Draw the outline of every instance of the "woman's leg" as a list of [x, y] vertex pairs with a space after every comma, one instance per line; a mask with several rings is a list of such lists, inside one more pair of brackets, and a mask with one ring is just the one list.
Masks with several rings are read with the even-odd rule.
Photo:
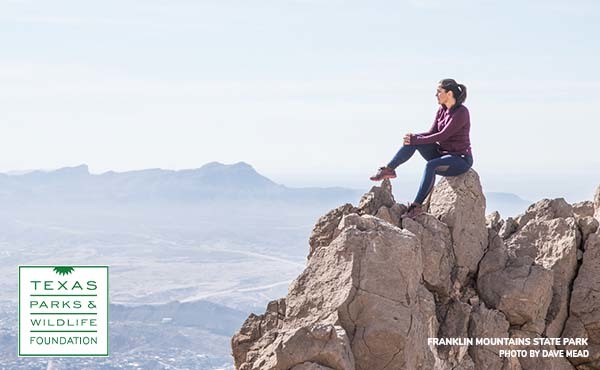
[[467, 172], [472, 165], [472, 160], [466, 159], [457, 155], [446, 155], [428, 161], [424, 172], [419, 190], [413, 203], [422, 204], [433, 188], [435, 181], [435, 175], [438, 174], [445, 176], [456, 176], [461, 174]]
[[394, 169], [411, 158], [414, 153], [418, 150], [425, 160], [430, 160], [435, 158], [440, 157], [437, 144], [423, 144], [421, 145], [405, 145], [401, 147], [393, 158], [388, 164], [387, 167], [391, 169]]
[[473, 159], [471, 155], [466, 157], [459, 157], [465, 162], [456, 161], [456, 163], [450, 166], [441, 166], [437, 168], [436, 173], [437, 175], [446, 176], [457, 176], [462, 174], [466, 172], [471, 168], [473, 164]]

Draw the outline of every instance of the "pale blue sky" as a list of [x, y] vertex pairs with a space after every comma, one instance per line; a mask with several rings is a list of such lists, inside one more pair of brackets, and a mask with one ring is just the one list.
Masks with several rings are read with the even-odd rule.
[[[475, 165], [489, 191], [511, 191], [535, 198], [538, 194], [589, 194], [600, 181], [600, 158], [598, 154], [600, 91], [600, 5], [594, 1], [349, 1], [335, 0], [257, 1], [105, 0], [100, 2], [0, 0], [0, 133], [0, 171], [58, 167], [87, 163], [94, 173], [156, 167], [177, 169], [198, 167], [209, 161], [233, 162], [246, 161], [262, 173], [287, 185], [328, 185], [367, 186], [366, 177], [395, 152], [404, 133], [428, 129], [436, 109], [434, 94], [437, 81], [449, 76], [468, 86]], [[415, 158], [400, 172], [417, 183], [424, 162]], [[549, 180], [521, 182], [531, 173], [542, 174]], [[574, 184], [569, 175], [583, 179]]]

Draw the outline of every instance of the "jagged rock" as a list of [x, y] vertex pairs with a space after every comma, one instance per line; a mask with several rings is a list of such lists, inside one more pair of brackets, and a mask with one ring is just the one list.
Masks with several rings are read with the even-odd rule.
[[295, 366], [290, 370], [333, 370], [332, 368], [323, 366], [313, 362], [306, 362]]
[[485, 208], [486, 204], [477, 173], [471, 169], [465, 174], [453, 177], [444, 177], [432, 192], [429, 212], [448, 225], [451, 231], [454, 252], [457, 266], [467, 268], [472, 275], [476, 272], [480, 261], [487, 246], [488, 236], [485, 220]]
[[452, 283], [451, 280], [452, 269], [454, 265], [454, 260], [449, 227], [431, 215], [425, 214], [416, 220], [406, 219], [402, 222], [405, 229], [410, 231], [420, 238], [423, 264], [423, 278], [430, 291], [435, 291], [439, 296], [441, 301], [447, 301], [451, 294]]
[[392, 192], [392, 187], [389, 179], [382, 180], [381, 186], [373, 186], [369, 192], [364, 194], [360, 200], [358, 207], [358, 214], [366, 214], [375, 215], [379, 209], [383, 206], [390, 208], [395, 205], [395, 201]]
[[[449, 338], [464, 338], [468, 337], [468, 331], [469, 319], [472, 309], [471, 305], [455, 300], [449, 303], [446, 314], [443, 320], [440, 324], [440, 328], [438, 333], [438, 337]], [[440, 357], [447, 361], [448, 364], [454, 368], [463, 362], [463, 358], [467, 353], [468, 349], [467, 345], [461, 346], [455, 345], [457, 346], [440, 346], [438, 353]]]
[[312, 325], [291, 329], [285, 328], [278, 332], [269, 334], [278, 334], [274, 337], [266, 336], [259, 343], [262, 347], [262, 351], [255, 353], [256, 357], [241, 367], [243, 370], [245, 365], [248, 370], [286, 370], [299, 364], [307, 362], [315, 362], [334, 369], [355, 369], [351, 352], [349, 339], [344, 329], [338, 326], [324, 323], [318, 323]]
[[[489, 338], [558, 336], [589, 338], [590, 357], [569, 359], [579, 370], [600, 369], [600, 233], [597, 224], [589, 218], [589, 204], [571, 206], [561, 199], [539, 201], [515, 220], [508, 218], [504, 223], [496, 212], [488, 216], [486, 228], [485, 203], [477, 173], [470, 171], [462, 176], [443, 178], [432, 193], [429, 212], [415, 219], [399, 220], [407, 207], [394, 202], [388, 179], [362, 197], [358, 208], [348, 204], [331, 211], [319, 219], [310, 238], [310, 252], [306, 268], [291, 285], [287, 298], [270, 302], [264, 315], [251, 315], [232, 339], [232, 347], [236, 370], [559, 370], [575, 369], [565, 358], [505, 358], [498, 355], [498, 346], [436, 346], [427, 342], [429, 337], [456, 337]], [[600, 188], [596, 198], [596, 211], [600, 206]], [[578, 248], [585, 240], [585, 252]], [[578, 271], [577, 254], [582, 264]]]
[[[470, 338], [508, 338], [509, 323], [500, 311], [486, 308], [484, 304], [474, 306], [470, 319], [468, 332]], [[476, 369], [497, 370], [511, 369], [509, 358], [500, 358], [499, 351], [505, 347], [494, 345], [476, 345], [469, 348], [469, 352], [470, 356], [473, 360]]]
[[585, 242], [590, 234], [594, 233], [598, 230], [599, 226], [599, 221], [594, 218], [590, 216], [586, 216], [578, 219], [577, 223], [581, 232], [582, 237], [582, 241]]
[[[552, 299], [547, 313], [545, 334], [550, 337], [557, 337], [562, 332], [568, 313], [569, 288], [575, 276], [577, 268], [577, 255], [579, 239], [579, 230], [573, 217], [564, 218], [534, 217], [507, 240], [506, 244], [510, 254], [514, 254], [518, 258], [526, 256], [532, 258], [535, 264], [553, 272]], [[553, 210], [540, 208], [539, 213], [547, 216]], [[550, 208], [552, 203], [546, 203]]]
[[487, 227], [492, 229], [498, 233], [500, 229], [504, 223], [498, 211], [495, 211], [490, 214], [486, 216], [486, 225]]
[[[415, 235], [391, 226], [374, 218], [349, 215], [345, 219], [347, 228], [354, 226], [363, 231], [355, 236], [362, 241], [356, 243], [359, 263], [353, 277], [356, 283], [353, 296], [341, 318], [347, 330], [353, 332], [352, 348], [355, 358], [357, 369], [396, 368], [403, 366], [410, 368], [426, 368], [432, 364], [431, 354], [426, 350], [426, 338], [434, 310], [432, 294], [423, 289], [420, 282], [422, 274], [422, 260], [419, 241]], [[373, 221], [375, 225], [362, 226], [364, 221]]]
[[509, 258], [509, 253], [503, 242], [496, 233], [490, 230], [490, 245], [488, 250], [481, 262], [477, 281], [478, 293], [487, 306], [502, 311], [512, 325], [527, 325], [541, 334], [544, 328], [544, 320], [552, 298], [553, 275], [551, 271], [535, 264], [533, 257], [525, 256], [519, 258], [513, 257]]
[[285, 299], [274, 300], [268, 303], [265, 314], [259, 315], [251, 314], [246, 320], [239, 331], [232, 338], [232, 354], [234, 358], [234, 363], [237, 369], [244, 363], [249, 350], [265, 333], [270, 331], [275, 328], [281, 327], [285, 314]]
[[[427, 349], [427, 338], [430, 327], [435, 320], [435, 310], [432, 295], [421, 286], [422, 266], [419, 240], [414, 234], [391, 225], [373, 216], [345, 215], [339, 225], [340, 233], [327, 248], [318, 248], [308, 263], [306, 269], [292, 284], [286, 300], [287, 311], [283, 325], [273, 330], [270, 336], [266, 335], [267, 340], [256, 342], [243, 364], [238, 368], [283, 370], [305, 362], [313, 362], [339, 370], [383, 368], [387, 363], [390, 368], [430, 369], [433, 365], [433, 357]], [[314, 337], [313, 329], [317, 325], [336, 326], [335, 345], [327, 345], [333, 350], [325, 358], [316, 350], [324, 345]], [[369, 348], [378, 348], [373, 353]], [[333, 353], [339, 353], [335, 359]]]
[[396, 214], [391, 213], [390, 208], [389, 208], [385, 206], [381, 206], [380, 208], [375, 215], [375, 216], [384, 220], [395, 226], [399, 226], [400, 222], [400, 217], [395, 215]]
[[[524, 370], [576, 370], [565, 357], [547, 357], [541, 356], [533, 357], [526, 356], [517, 358]], [[512, 346], [512, 349], [525, 350], [529, 352], [531, 350], [536, 350], [540, 351], [545, 350], [554, 350], [557, 348], [552, 345], [534, 345], [533, 342], [534, 338], [541, 338], [539, 334], [521, 330], [510, 330], [510, 338], [530, 338], [531, 344], [522, 346]]]
[[542, 221], [560, 218], [574, 217], [573, 211], [573, 207], [562, 198], [552, 199], [544, 199], [529, 206], [525, 213], [517, 217], [516, 221], [518, 225], [518, 229], [523, 228], [530, 220], [535, 219]]
[[320, 217], [315, 225], [309, 238], [309, 242], [310, 248], [308, 258], [310, 259], [316, 249], [320, 247], [328, 246], [333, 239], [337, 236], [338, 228], [339, 223], [344, 215], [351, 213], [356, 212], [356, 208], [350, 204], [346, 204], [330, 211], [322, 217]]
[[577, 203], [576, 203], [572, 205], [573, 209], [573, 213], [576, 218], [580, 218], [589, 216], [592, 217], [594, 216], [594, 205], [593, 201], [585, 201]]
[[600, 369], [600, 249], [600, 233], [591, 234], [587, 239], [583, 261], [573, 285], [570, 304], [570, 314], [565, 326], [562, 336], [568, 338], [586, 338], [590, 341], [586, 349], [579, 346], [573, 346], [567, 348], [576, 350], [587, 349], [591, 352], [589, 357], [581, 357], [569, 358], [572, 363], [579, 366], [585, 364], [587, 369]]
[[507, 219], [501, 227], [498, 233], [499, 235], [502, 239], [506, 239], [512, 235], [517, 229], [518, 228], [518, 224], [512, 217], [508, 217]]

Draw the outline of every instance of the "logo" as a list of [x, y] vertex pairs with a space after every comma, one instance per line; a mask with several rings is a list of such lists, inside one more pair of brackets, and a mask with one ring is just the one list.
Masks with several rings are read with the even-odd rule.
[[23, 357], [30, 356], [108, 356], [108, 266], [19, 266], [19, 322], [18, 355]]

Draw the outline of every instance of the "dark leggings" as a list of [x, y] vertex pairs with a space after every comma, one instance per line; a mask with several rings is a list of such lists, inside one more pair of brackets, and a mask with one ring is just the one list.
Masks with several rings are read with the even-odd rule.
[[471, 167], [473, 163], [473, 159], [471, 155], [459, 155], [449, 154], [443, 155], [439, 153], [439, 148], [438, 144], [423, 144], [419, 145], [405, 145], [401, 147], [394, 157], [389, 163], [387, 167], [394, 169], [411, 158], [415, 151], [419, 151], [421, 155], [427, 162], [419, 189], [414, 201], [415, 203], [422, 204], [433, 188], [435, 181], [435, 175], [448, 176], [456, 176], [467, 172]]

